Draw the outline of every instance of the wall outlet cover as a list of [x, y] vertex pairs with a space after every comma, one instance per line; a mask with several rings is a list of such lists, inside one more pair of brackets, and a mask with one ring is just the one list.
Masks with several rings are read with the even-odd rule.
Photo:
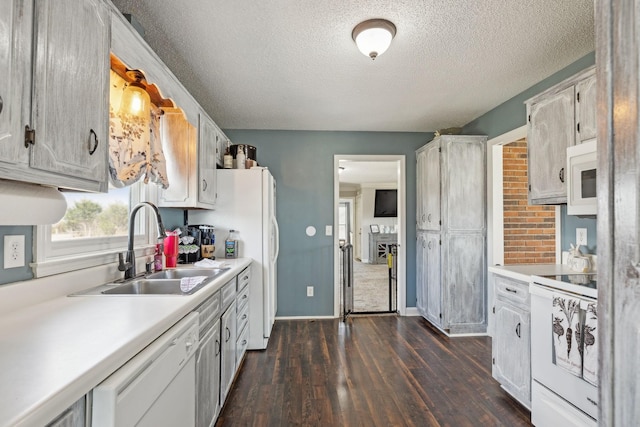
[[307, 297], [313, 297], [314, 295], [314, 287], [312, 286], [307, 286]]
[[22, 267], [25, 265], [25, 235], [4, 235], [4, 262], [3, 269]]
[[585, 228], [576, 228], [576, 245], [587, 246], [587, 229]]

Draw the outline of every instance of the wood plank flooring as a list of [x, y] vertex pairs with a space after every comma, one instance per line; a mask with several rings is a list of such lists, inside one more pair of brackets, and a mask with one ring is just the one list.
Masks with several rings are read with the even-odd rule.
[[491, 376], [491, 341], [489, 337], [448, 338], [435, 330], [421, 317], [353, 317], [345, 324], [335, 320], [298, 320], [276, 321], [268, 350], [248, 353], [216, 426], [525, 426], [530, 425], [530, 413], [504, 392]]

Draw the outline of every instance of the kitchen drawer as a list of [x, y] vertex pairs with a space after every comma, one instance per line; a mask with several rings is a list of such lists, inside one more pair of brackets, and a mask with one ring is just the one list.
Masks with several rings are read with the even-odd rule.
[[207, 329], [209, 325], [213, 322], [220, 316], [221, 312], [220, 300], [221, 296], [219, 291], [215, 293], [201, 304], [193, 311], [199, 312], [199, 330], [201, 338], [202, 336], [202, 332]]
[[494, 279], [494, 286], [495, 298], [514, 304], [523, 306], [529, 311], [530, 300], [529, 287], [529, 283], [516, 280], [495, 274]]
[[237, 288], [238, 292], [239, 292], [249, 284], [250, 278], [250, 270], [251, 266], [249, 266], [240, 273], [237, 277]]
[[236, 367], [238, 367], [242, 360], [242, 359], [246, 352], [248, 345], [248, 337], [249, 327], [247, 326], [240, 334], [237, 340], [236, 347]]
[[244, 304], [243, 308], [239, 308], [237, 312], [237, 330], [239, 334], [245, 328], [248, 323], [249, 310], [249, 306], [248, 304]]
[[221, 291], [222, 298], [221, 307], [223, 311], [231, 304], [235, 298], [236, 294], [236, 279], [235, 277], [224, 285]]
[[248, 305], [249, 297], [249, 287], [245, 285], [245, 288], [240, 291], [237, 295], [237, 311], [240, 312], [244, 307], [244, 306]]

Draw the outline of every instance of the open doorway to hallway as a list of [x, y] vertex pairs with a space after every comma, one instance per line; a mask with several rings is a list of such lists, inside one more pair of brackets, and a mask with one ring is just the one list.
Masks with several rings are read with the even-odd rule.
[[[354, 313], [386, 313], [404, 310], [403, 298], [405, 291], [406, 264], [404, 254], [406, 200], [404, 178], [404, 156], [364, 156], [336, 156], [336, 183], [335, 187], [336, 221], [336, 313], [343, 314], [345, 308]], [[350, 245], [352, 263], [345, 275], [352, 278], [352, 287], [344, 289], [345, 270], [344, 245]], [[347, 307], [343, 305], [346, 299]]]

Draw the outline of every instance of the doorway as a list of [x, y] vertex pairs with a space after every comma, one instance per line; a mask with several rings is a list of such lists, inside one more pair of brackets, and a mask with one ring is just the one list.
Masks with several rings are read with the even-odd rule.
[[[343, 249], [345, 244], [350, 244], [353, 262], [353, 313], [382, 313], [397, 312], [404, 314], [406, 307], [406, 260], [405, 256], [406, 220], [405, 155], [335, 155], [334, 160], [334, 199], [336, 232], [334, 237], [335, 295], [334, 313], [336, 317], [342, 315], [344, 298], [342, 277], [343, 269]], [[396, 198], [394, 211], [375, 216], [374, 208], [377, 190], [381, 193], [392, 193]], [[393, 250], [393, 256], [386, 256]]]

